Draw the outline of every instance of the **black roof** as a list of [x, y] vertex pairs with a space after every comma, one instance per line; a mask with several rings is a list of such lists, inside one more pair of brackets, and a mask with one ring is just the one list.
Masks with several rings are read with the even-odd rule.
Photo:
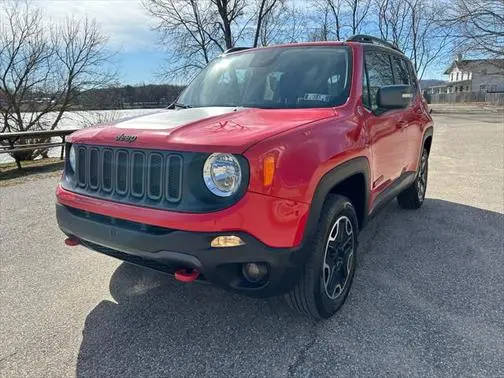
[[395, 50], [403, 54], [403, 52], [394, 44], [383, 39], [376, 37], [368, 35], [358, 34], [360, 35], [354, 35], [347, 39], [347, 42], [356, 42], [373, 44], [382, 46], [390, 48]]

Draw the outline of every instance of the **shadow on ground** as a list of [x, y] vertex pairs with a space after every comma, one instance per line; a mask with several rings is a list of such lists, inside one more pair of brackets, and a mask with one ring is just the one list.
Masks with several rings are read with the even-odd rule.
[[110, 279], [110, 292], [116, 302], [105, 300], [98, 304], [87, 317], [77, 363], [77, 376], [204, 376], [355, 375], [413, 374], [418, 375], [501, 375], [504, 370], [501, 358], [504, 354], [503, 295], [504, 269], [503, 244], [504, 215], [442, 200], [428, 199], [420, 211], [403, 211], [393, 202], [360, 234], [359, 263], [353, 288], [343, 309], [332, 319], [317, 324], [290, 312], [282, 300], [276, 298], [264, 300], [246, 298], [204, 285], [183, 285], [162, 274], [127, 264], [121, 264]]
[[14, 165], [4, 168], [0, 167], [0, 181], [5, 181], [10, 180], [17, 182], [22, 183], [26, 178], [34, 175], [38, 175], [54, 173], [60, 173], [64, 166], [64, 161], [57, 159], [42, 159], [31, 162], [27, 162], [28, 165], [23, 167], [21, 170], [17, 169]]

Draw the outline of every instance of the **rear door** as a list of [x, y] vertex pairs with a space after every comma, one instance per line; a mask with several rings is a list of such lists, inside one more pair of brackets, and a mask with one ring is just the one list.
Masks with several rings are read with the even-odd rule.
[[424, 101], [421, 94], [415, 71], [411, 62], [407, 62], [409, 70], [410, 80], [413, 96], [411, 102], [411, 116], [412, 120], [408, 125], [408, 139], [410, 146], [410, 151], [411, 155], [408, 164], [408, 170], [415, 171], [419, 162], [420, 155], [423, 147], [423, 133], [425, 124], [429, 122], [428, 114], [426, 110]]
[[377, 97], [377, 93], [380, 88], [385, 86], [394, 85], [394, 77], [391, 60], [391, 56], [385, 50], [374, 48], [365, 49], [365, 64], [367, 76], [368, 92], [369, 97], [367, 107], [369, 111], [369, 117], [367, 117], [366, 125], [369, 135], [369, 140], [372, 156], [373, 176], [372, 180], [373, 191], [377, 194], [387, 187], [389, 184], [399, 177], [402, 172], [404, 165], [404, 144], [406, 138], [401, 128], [400, 121], [403, 113], [403, 109], [393, 110], [386, 110], [378, 108]]
[[411, 170], [411, 165], [415, 148], [414, 138], [415, 128], [418, 124], [418, 118], [414, 109], [414, 98], [415, 94], [412, 86], [412, 82], [407, 61], [402, 56], [396, 55], [392, 55], [391, 58], [394, 76], [394, 83], [397, 85], [408, 85], [412, 87], [412, 93], [408, 94], [404, 94], [411, 96], [408, 105], [403, 109], [398, 110], [402, 113], [398, 116], [398, 127], [401, 131], [402, 143], [402, 161], [403, 171]]

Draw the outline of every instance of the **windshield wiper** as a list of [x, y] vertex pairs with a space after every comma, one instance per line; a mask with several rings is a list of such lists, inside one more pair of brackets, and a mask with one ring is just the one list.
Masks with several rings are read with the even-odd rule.
[[184, 109], [192, 108], [192, 106], [191, 105], [181, 104], [183, 103], [174, 102], [167, 108], [171, 109], [175, 109], [173, 108], [178, 107]]

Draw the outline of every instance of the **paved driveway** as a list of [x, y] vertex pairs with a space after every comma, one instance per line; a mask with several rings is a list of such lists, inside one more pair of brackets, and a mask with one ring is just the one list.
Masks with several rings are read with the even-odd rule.
[[444, 376], [449, 375], [504, 376], [504, 127], [502, 115], [451, 115], [438, 115], [431, 160], [428, 197], [420, 211], [403, 211], [393, 202], [362, 232], [356, 277], [346, 305], [336, 316], [326, 322], [314, 323], [294, 314], [278, 299], [260, 300], [241, 297], [207, 286], [178, 284], [162, 274], [125, 264], [79, 247], [67, 248], [55, 223], [53, 206], [56, 178], [50, 177], [0, 189], [1, 212], [0, 235], [0, 376], [203, 376], [288, 376], [385, 375]]

